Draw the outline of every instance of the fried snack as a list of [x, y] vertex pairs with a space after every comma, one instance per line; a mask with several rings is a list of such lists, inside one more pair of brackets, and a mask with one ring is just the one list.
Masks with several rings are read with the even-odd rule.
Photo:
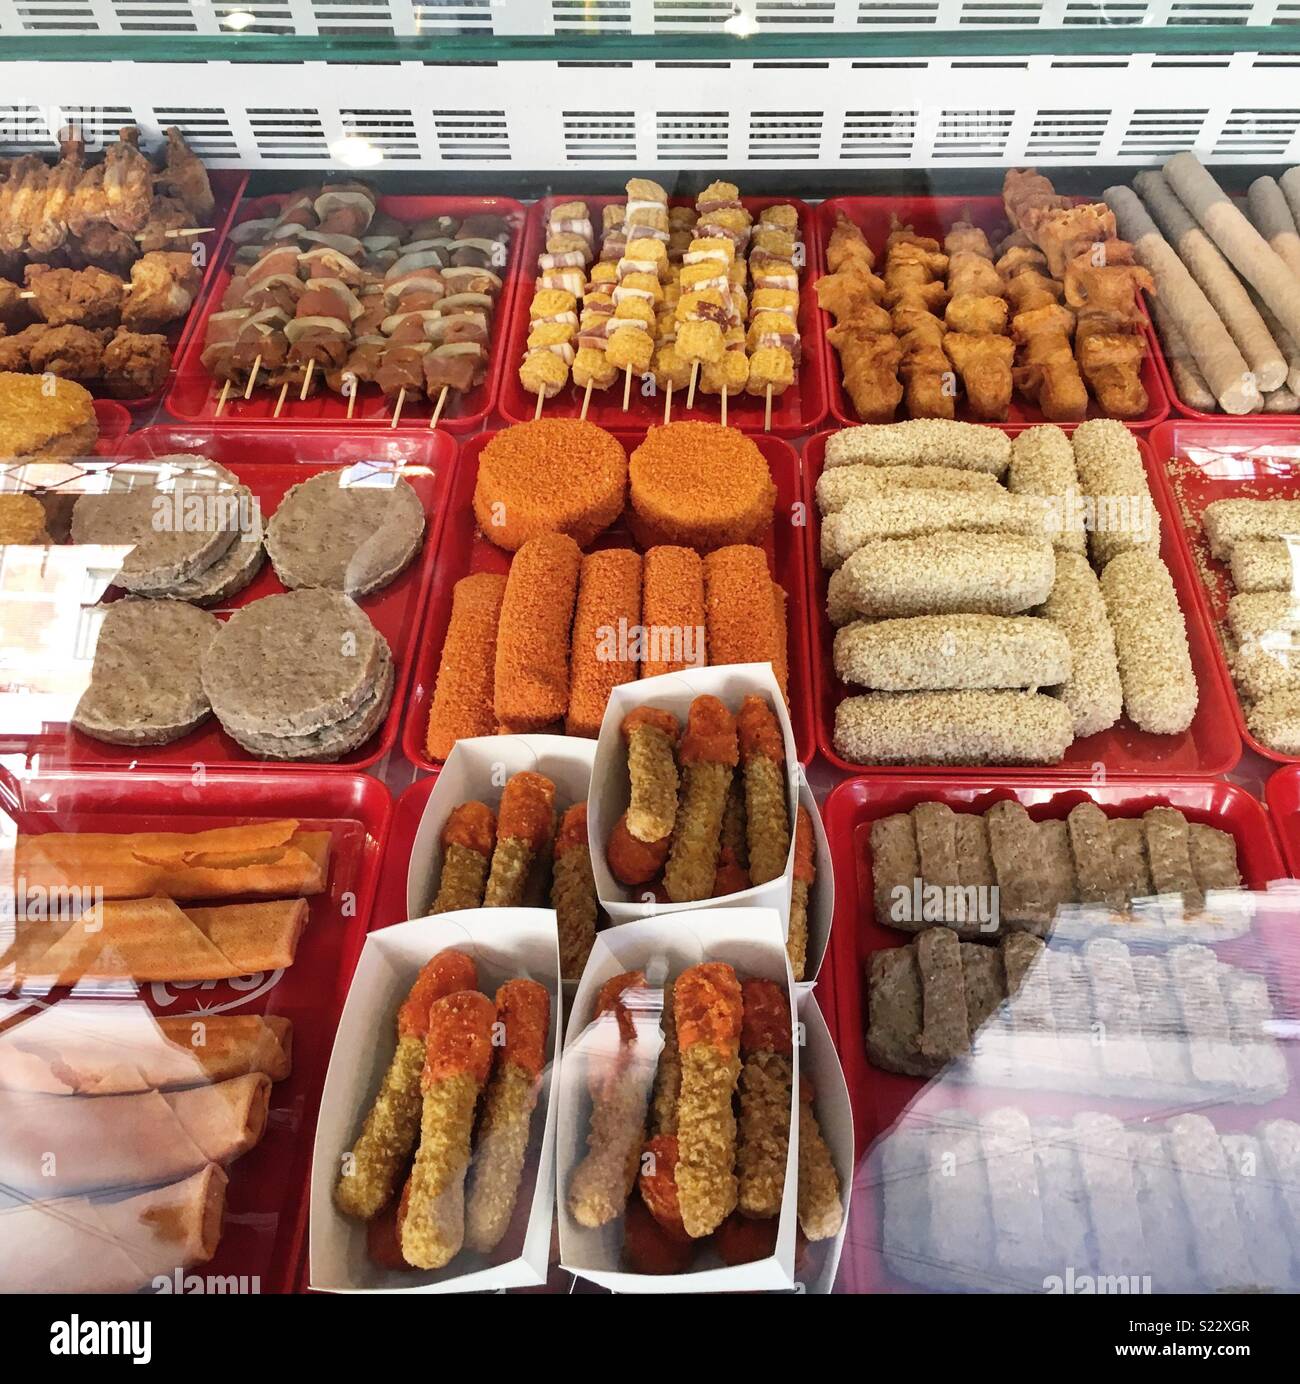
[[531, 539], [520, 548], [512, 562], [501, 607], [495, 658], [494, 709], [498, 722], [513, 733], [540, 731], [563, 717], [568, 707], [570, 632], [581, 563], [581, 551], [574, 540], [560, 533]]
[[515, 553], [529, 540], [543, 534], [564, 533], [585, 548], [622, 513], [627, 482], [627, 456], [621, 444], [611, 434], [585, 420], [543, 418], [509, 427], [495, 434], [480, 454], [473, 501], [475, 514], [483, 534], [495, 545]]
[[588, 1085], [593, 1104], [585, 1157], [573, 1172], [568, 1191], [568, 1209], [581, 1226], [596, 1228], [622, 1216], [637, 1177], [648, 1096], [645, 1065], [636, 1061], [636, 1029], [623, 997], [627, 990], [645, 987], [645, 973], [636, 971], [615, 976], [602, 987], [597, 1000], [596, 1017], [608, 1015], [605, 1046], [588, 1057]]
[[1280, 753], [1300, 756], [1300, 691], [1285, 689], [1268, 694], [1250, 707], [1246, 714], [1247, 726], [1256, 739]]
[[711, 898], [721, 898], [741, 892], [751, 887], [752, 882], [747, 869], [737, 862], [733, 853], [726, 846], [720, 846], [715, 872]]
[[1300, 548], [1291, 539], [1273, 538], [1244, 538], [1233, 542], [1229, 562], [1234, 585], [1238, 592], [1289, 592], [1300, 589], [1300, 575], [1297, 571], [1297, 564], [1300, 560]]
[[1050, 535], [1054, 548], [1082, 554], [1086, 551], [1087, 539], [1082, 516], [1078, 511], [1080, 484], [1071, 440], [1058, 428], [1052, 425], [1041, 425], [1022, 432], [1013, 440], [1011, 464], [1007, 474], [1007, 486], [1012, 493], [1034, 495], [1049, 499], [1055, 511]]
[[673, 830], [678, 808], [678, 774], [673, 752], [680, 734], [679, 722], [671, 713], [652, 707], [637, 707], [624, 718], [620, 730], [627, 745], [630, 786], [630, 800], [625, 819], [627, 831], [639, 841], [649, 844], [664, 841]]
[[788, 705], [788, 662], [775, 603], [763, 601], [759, 594], [770, 580], [764, 550], [751, 545], [735, 545], [717, 549], [704, 559], [705, 607], [710, 665], [755, 662], [770, 663]]
[[34, 495], [14, 493], [0, 495], [0, 545], [46, 545], [51, 541], [46, 529], [44, 508]]
[[742, 984], [743, 1020], [740, 1036], [740, 1050], [743, 1061], [739, 1077], [739, 1119], [736, 1159], [739, 1211], [755, 1218], [777, 1217], [781, 1210], [788, 1158], [793, 1086], [793, 1038], [789, 1003], [783, 988], [768, 979], [749, 979]]
[[1215, 501], [1206, 506], [1202, 515], [1202, 523], [1213, 557], [1222, 562], [1232, 561], [1237, 544], [1244, 541], [1290, 539], [1300, 531], [1300, 501], [1276, 499], [1226, 499]]
[[1096, 508], [1096, 517], [1088, 536], [1090, 554], [1094, 563], [1102, 568], [1118, 553], [1141, 549], [1157, 555], [1160, 549], [1160, 522], [1148, 484], [1142, 457], [1133, 434], [1121, 423], [1112, 419], [1095, 419], [1080, 424], [1072, 438], [1080, 488]]
[[623, 1229], [623, 1252], [628, 1272], [657, 1276], [683, 1274], [690, 1269], [695, 1253], [694, 1242], [687, 1236], [684, 1241], [673, 1238], [655, 1219], [640, 1200], [633, 1200], [627, 1206]]
[[0, 373], [0, 456], [11, 462], [91, 455], [98, 438], [98, 427], [91, 394], [73, 380], [37, 374]]
[[688, 546], [702, 553], [730, 544], [760, 542], [772, 524], [776, 493], [767, 462], [754, 441], [734, 429], [704, 422], [681, 422], [651, 428], [644, 442], [635, 449], [629, 464], [630, 488], [629, 523], [642, 548], [662, 544]]
[[372, 1263], [382, 1269], [392, 1271], [409, 1271], [414, 1269], [401, 1254], [401, 1229], [409, 1204], [410, 1179], [409, 1174], [405, 1177], [401, 1197], [390, 1200], [374, 1219], [367, 1223], [367, 1254]]
[[834, 433], [827, 441], [824, 464], [826, 468], [854, 464], [879, 465], [942, 466], [983, 471], [1001, 479], [1011, 459], [1011, 440], [1006, 433], [977, 424], [937, 419], [923, 419], [891, 424], [848, 427]]
[[810, 813], [801, 804], [796, 810], [794, 868], [788, 933], [786, 946], [793, 977], [797, 981], [804, 981], [807, 962], [808, 922], [808, 907], [810, 891], [815, 879], [815, 839]]
[[1055, 583], [1040, 613], [1058, 627], [1071, 645], [1071, 675], [1056, 691], [1071, 712], [1074, 734], [1082, 738], [1110, 728], [1120, 717], [1123, 699], [1113, 634], [1098, 580], [1086, 558], [1078, 553], [1057, 552]]
[[459, 580], [453, 589], [452, 609], [441, 656], [434, 695], [430, 707], [425, 747], [431, 759], [445, 759], [458, 739], [496, 734], [497, 725], [493, 701], [493, 682], [497, 651], [498, 624], [508, 579], [503, 575], [483, 572]]
[[692, 548], [662, 545], [649, 548], [643, 559], [642, 618], [647, 644], [642, 676], [651, 677], [692, 667], [704, 666], [706, 662], [704, 577], [701, 558]]
[[642, 561], [636, 550], [613, 548], [587, 554], [582, 558], [572, 637], [571, 672], [566, 734], [591, 738], [597, 737], [611, 690], [616, 686], [634, 679], [638, 671], [636, 662], [620, 651], [620, 628], [628, 637], [641, 623]]
[[735, 717], [717, 698], [707, 695], [695, 698], [689, 709], [687, 730], [680, 743], [678, 756], [683, 778], [676, 823], [664, 875], [664, 886], [672, 902], [695, 901], [711, 897], [726, 796], [739, 755]]
[[658, 876], [667, 860], [672, 838], [667, 836], [656, 842], [643, 842], [632, 836], [627, 826], [626, 813], [615, 824], [606, 843], [606, 860], [611, 872], [617, 880], [630, 887], [648, 884]]
[[747, 871], [749, 863], [744, 783], [743, 778], [734, 778], [729, 787], [724, 813], [720, 839], [720, 850], [727, 853], [734, 864]]
[[682, 1075], [678, 1109], [679, 1158], [676, 1181], [684, 1228], [693, 1239], [712, 1233], [736, 1207], [738, 1195], [736, 1172], [736, 1124], [732, 1103], [740, 1068], [739, 1046], [743, 1016], [742, 991], [732, 966], [719, 962], [705, 962], [681, 973], [674, 988], [675, 1019], [681, 1056]]
[[768, 1258], [775, 1254], [779, 1222], [775, 1219], [755, 1220], [736, 1211], [717, 1230], [714, 1240], [715, 1249], [725, 1265], [735, 1267]]
[[[815, 495], [819, 511], [823, 514], [838, 512], [850, 501], [874, 495], [894, 487], [906, 488], [990, 491], [998, 488], [999, 482], [987, 472], [963, 470], [950, 466], [909, 466], [874, 467], [863, 463], [833, 467], [823, 471], [816, 484]], [[1070, 464], [1073, 470], [1073, 455], [1071, 451]]]
[[483, 902], [485, 885], [493, 852], [496, 832], [496, 819], [488, 806], [478, 802], [468, 802], [453, 809], [440, 833], [443, 861], [438, 891], [429, 910], [431, 914], [478, 908]]
[[828, 1239], [838, 1233], [843, 1216], [840, 1181], [814, 1111], [815, 1092], [811, 1080], [801, 1074], [799, 1096], [798, 1215], [800, 1227], [809, 1241]]
[[335, 1204], [346, 1216], [371, 1220], [392, 1198], [420, 1131], [420, 1073], [424, 1066], [431, 1005], [448, 995], [475, 986], [478, 974], [472, 958], [451, 949], [437, 955], [423, 967], [397, 1013], [397, 1048], [377, 1095], [335, 1187]]
[[586, 801], [569, 807], [561, 819], [555, 842], [551, 903], [556, 912], [562, 979], [577, 979], [582, 973], [594, 941], [598, 909], [588, 841]]
[[784, 874], [790, 844], [790, 827], [784, 769], [785, 761], [784, 741], [778, 720], [762, 697], [751, 695], [745, 697], [736, 720], [744, 785], [748, 855], [748, 874], [752, 884], [763, 884]]
[[525, 770], [508, 779], [502, 794], [497, 823], [497, 838], [483, 900], [484, 907], [523, 906], [530, 872], [538, 856], [550, 843], [554, 828], [555, 784], [540, 774]]
[[472, 1131], [479, 1094], [487, 1080], [493, 1061], [493, 1031], [498, 1007], [478, 991], [462, 990], [436, 1001], [430, 1008], [425, 1062], [420, 1080], [422, 1103], [419, 1144], [412, 1173], [408, 1211], [402, 1226], [402, 1256], [415, 1267], [433, 1269], [444, 1267], [461, 1250], [465, 1235], [465, 1180], [470, 1160]]
[[638, 1184], [642, 1202], [667, 1235], [678, 1241], [689, 1243], [690, 1239], [683, 1226], [675, 1175], [679, 1157], [677, 1137], [671, 1133], [653, 1136], [645, 1145], [641, 1157], [641, 1170]]
[[681, 1082], [681, 1063], [677, 1037], [674, 1007], [674, 982], [670, 979], [665, 982], [660, 1022], [663, 1040], [655, 1075], [650, 1112], [651, 1135], [675, 1135], [678, 1127], [678, 1104]]
[[490, 1253], [504, 1237], [514, 1211], [529, 1142], [531, 1119], [539, 1097], [550, 1018], [550, 999], [545, 987], [529, 979], [510, 979], [496, 993], [496, 1019], [505, 1041], [497, 1050], [492, 1074], [487, 1086], [465, 1206], [465, 1245], [475, 1252]]

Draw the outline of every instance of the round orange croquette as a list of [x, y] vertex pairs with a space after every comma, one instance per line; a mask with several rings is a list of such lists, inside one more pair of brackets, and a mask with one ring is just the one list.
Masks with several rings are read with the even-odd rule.
[[736, 430], [705, 422], [680, 422], [650, 429], [644, 442], [633, 453], [629, 465], [630, 487], [629, 525], [641, 546], [664, 544], [689, 546], [702, 553], [729, 544], [761, 542], [772, 523], [776, 493], [767, 462], [754, 441]]
[[529, 539], [548, 533], [565, 533], [586, 548], [598, 534], [617, 520], [624, 507], [629, 464], [624, 448], [611, 434], [583, 419], [544, 419], [513, 425], [496, 434], [480, 453], [473, 502], [476, 518], [483, 533], [494, 545], [514, 553]]

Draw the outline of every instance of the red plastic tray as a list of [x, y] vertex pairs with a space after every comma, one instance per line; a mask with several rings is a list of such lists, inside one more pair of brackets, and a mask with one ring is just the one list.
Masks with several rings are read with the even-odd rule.
[[[824, 1009], [850, 1090], [859, 1160], [839, 1289], [852, 1292], [917, 1291], [887, 1272], [879, 1251], [882, 1243], [876, 1171], [866, 1152], [910, 1106], [914, 1115], [959, 1106], [966, 1110], [993, 1109], [1009, 1104], [1043, 1115], [1102, 1108], [1122, 1117], [1153, 1114], [1148, 1102], [938, 1083], [882, 1071], [869, 1064], [865, 1048], [867, 1013], [865, 975], [871, 953], [907, 943], [908, 935], [874, 922], [869, 835], [873, 820], [936, 799], [958, 810], [983, 811], [1000, 800], [1017, 799], [1036, 820], [1063, 818], [1075, 804], [1090, 798], [1113, 816], [1137, 816], [1152, 806], [1169, 805], [1234, 835], [1244, 882], [1252, 890], [1286, 874], [1264, 807], [1241, 787], [1217, 780], [1145, 778], [1098, 784], [1085, 780], [1000, 783], [994, 778], [958, 776], [935, 778], [855, 778], [837, 786], [822, 809], [836, 875], [836, 908], [829, 952], [819, 985], [831, 977], [831, 1001]], [[1224, 962], [1268, 971], [1288, 1017], [1300, 1017], [1300, 946], [1293, 924], [1270, 914], [1260, 918], [1253, 933], [1215, 947]], [[1245, 1128], [1282, 1113], [1293, 1119], [1300, 1096], [1300, 1054], [1289, 1054], [1293, 1087], [1286, 1097], [1267, 1105], [1221, 1105], [1208, 1112], [1220, 1127]]]
[[53, 830], [103, 832], [193, 830], [285, 817], [299, 817], [305, 827], [330, 830], [334, 838], [328, 893], [310, 899], [310, 920], [291, 968], [230, 981], [142, 986], [140, 996], [154, 1013], [168, 1016], [231, 1012], [283, 1016], [293, 1020], [293, 1071], [287, 1080], [273, 1085], [267, 1131], [259, 1146], [230, 1167], [222, 1238], [214, 1259], [193, 1273], [257, 1277], [261, 1291], [292, 1292], [305, 1252], [311, 1148], [325, 1072], [345, 993], [364, 941], [392, 811], [392, 800], [383, 783], [361, 774], [320, 774], [298, 770], [254, 774], [212, 769], [197, 783], [189, 773], [163, 769], [146, 775], [99, 773], [41, 775], [24, 783], [25, 823], [40, 831], [44, 817]]
[[[1107, 731], [1072, 742], [1059, 766], [1000, 767], [999, 774], [1015, 779], [1027, 775], [1088, 773], [1100, 768], [1107, 772], [1172, 776], [1226, 773], [1235, 766], [1241, 755], [1240, 740], [1232, 721], [1231, 703], [1235, 701], [1225, 679], [1214, 636], [1206, 624], [1184, 547], [1173, 531], [1177, 525], [1149, 443], [1136, 434], [1163, 526], [1161, 554], [1168, 566], [1186, 622], [1191, 657], [1200, 690], [1199, 708], [1189, 730], [1178, 736], [1159, 736], [1140, 731], [1124, 719]], [[857, 765], [838, 755], [833, 740], [835, 707], [853, 691], [836, 677], [832, 659], [834, 631], [825, 615], [828, 574], [820, 562], [820, 515], [815, 502], [815, 485], [822, 471], [826, 441], [833, 433], [823, 432], [809, 440], [804, 449], [804, 481], [809, 530], [809, 606], [812, 616], [811, 650], [819, 750], [831, 764], [850, 773], [909, 774], [927, 766]], [[982, 773], [982, 768], [934, 766], [936, 773]]]
[[[893, 216], [919, 233], [941, 239], [955, 221], [967, 219], [993, 237], [995, 230], [1004, 233], [1009, 229], [1001, 197], [837, 197], [823, 202], [817, 210], [816, 227], [819, 266], [826, 266], [826, 250], [838, 213], [842, 213], [862, 230], [880, 263]], [[1149, 323], [1145, 328], [1149, 349], [1140, 377], [1148, 396], [1148, 408], [1140, 418], [1126, 421], [1130, 427], [1148, 428], [1168, 415], [1170, 404], [1165, 379], [1155, 361], [1157, 347]], [[838, 356], [829, 344], [825, 345], [830, 414], [841, 423], [856, 424], [860, 422], [843, 387]], [[1008, 423], [1033, 424], [1046, 422], [1038, 408], [1017, 392], [1012, 397]], [[830, 313], [819, 309], [822, 339], [833, 323]], [[956, 414], [957, 418], [972, 422], [963, 397]], [[1092, 399], [1087, 417], [1105, 417]]]
[[[796, 199], [773, 197], [742, 197], [745, 208], [756, 214], [772, 204], [791, 204], [800, 212], [800, 235], [808, 259], [800, 275], [800, 305], [799, 328], [803, 356], [794, 384], [772, 402], [772, 434], [791, 438], [814, 430], [825, 420], [827, 405], [827, 349], [812, 285], [821, 272], [813, 208]], [[507, 366], [500, 397], [500, 413], [515, 422], [534, 418], [537, 397], [523, 389], [517, 372], [525, 354], [537, 260], [544, 246], [546, 220], [553, 205], [575, 199], [569, 196], [541, 199], [529, 211], [520, 270], [520, 288], [515, 299], [507, 342]], [[606, 391], [593, 390], [587, 418], [611, 430], [643, 428], [663, 420], [664, 396], [640, 397], [638, 379], [634, 379], [628, 412], [622, 410], [622, 380]], [[763, 432], [765, 398], [742, 395], [728, 398], [728, 424], [747, 432]], [[672, 418], [719, 420], [720, 397], [697, 392], [693, 410], [685, 410], [686, 391], [674, 391]], [[577, 417], [585, 391], [571, 384], [543, 405], [543, 417]], [[603, 207], [624, 201], [616, 196], [583, 197], [591, 211], [593, 224], [598, 228]], [[694, 205], [688, 198], [671, 198], [670, 205]]]
[[407, 921], [407, 876], [416, 834], [424, 811], [438, 778], [435, 773], [418, 779], [396, 798], [385, 854], [384, 866], [371, 915], [371, 930]]
[[[479, 534], [472, 506], [480, 453], [495, 434], [489, 431], [464, 442], [446, 503], [448, 518], [440, 539], [438, 570], [415, 659], [415, 675], [403, 739], [403, 751], [413, 764], [430, 770], [439, 764], [428, 758], [425, 747], [427, 721], [452, 604], [453, 586], [463, 577], [479, 571], [508, 572], [510, 556]], [[804, 571], [808, 561], [806, 527], [783, 521], [800, 498], [799, 459], [787, 442], [761, 434], [753, 439], [769, 464], [777, 489], [775, 521], [766, 545], [772, 574], [785, 587], [788, 596], [789, 696], [795, 741], [801, 762], [809, 764], [814, 752], [813, 704], [807, 641], [808, 612]], [[635, 546], [621, 521], [598, 538], [594, 547]], [[645, 436], [645, 430], [614, 433], [630, 455]]]
[[95, 399], [93, 405], [99, 432], [95, 453], [102, 456], [112, 455], [118, 445], [127, 434], [132, 426], [131, 412], [121, 403], [109, 400]]
[[1287, 866], [1293, 876], [1300, 876], [1300, 767], [1290, 765], [1277, 770], [1265, 784], [1265, 797]]
[[1294, 423], [1300, 420], [1300, 413], [1279, 413], [1234, 415], [1222, 412], [1211, 413], [1195, 409], [1182, 401], [1177, 392], [1159, 334], [1153, 325], [1150, 334], [1154, 346], [1153, 359], [1170, 405], [1170, 412], [1173, 418], [1180, 417], [1218, 424], [1268, 426], [1275, 423]]
[[1292, 424], [1258, 420], [1249, 432], [1236, 423], [1221, 428], [1222, 418], [1204, 425], [1173, 418], [1150, 434], [1150, 446], [1158, 462], [1165, 503], [1179, 537], [1188, 574], [1197, 576], [1194, 585], [1202, 618], [1213, 635], [1212, 649], [1228, 694], [1232, 716], [1243, 742], [1262, 756], [1277, 763], [1300, 763], [1300, 757], [1290, 756], [1265, 746], [1249, 732], [1225, 654], [1227, 602], [1235, 590], [1228, 568], [1210, 556], [1209, 547], [1200, 518], [1207, 504], [1225, 498], [1297, 498], [1300, 494], [1300, 431]]
[[[285, 423], [305, 427], [359, 427], [390, 423], [394, 405], [373, 385], [358, 390], [352, 423], [346, 419], [347, 400], [326, 390], [303, 402], [291, 387], [279, 420], [272, 419], [279, 390], [256, 389], [252, 399], [230, 398], [219, 419], [215, 413], [221, 390], [200, 361], [209, 316], [218, 309], [231, 276], [230, 259], [236, 247], [227, 244], [214, 274], [198, 322], [178, 360], [176, 374], [166, 401], [169, 411], [180, 419], [232, 426], [273, 428]], [[436, 215], [495, 214], [514, 218], [514, 230], [500, 298], [495, 307], [491, 329], [488, 373], [483, 383], [464, 396], [449, 396], [438, 426], [459, 434], [474, 430], [496, 405], [506, 356], [503, 344], [522, 264], [519, 248], [524, 221], [524, 206], [514, 199], [502, 197], [382, 196], [378, 209], [408, 222]], [[241, 206], [235, 224], [277, 214], [292, 192], [250, 199]], [[429, 401], [406, 399], [398, 430], [428, 429], [432, 411]]]
[[[395, 745], [406, 689], [432, 574], [456, 443], [442, 431], [417, 434], [357, 429], [338, 438], [320, 431], [286, 426], [265, 435], [248, 430], [161, 425], [130, 434], [117, 452], [118, 458], [136, 460], [179, 452], [198, 453], [229, 467], [260, 501], [264, 519], [270, 517], [287, 489], [312, 475], [363, 461], [397, 461], [412, 468], [407, 477], [425, 504], [427, 524], [422, 553], [395, 581], [359, 602], [393, 649], [396, 677], [391, 709], [377, 734], [338, 763], [310, 767], [325, 770], [361, 769], [375, 763]], [[104, 744], [62, 725], [39, 736], [16, 740], [0, 738], [0, 745], [54, 756], [54, 762], [102, 767], [214, 764], [235, 768], [274, 767], [254, 757], [225, 735], [214, 717], [180, 740], [164, 746], [123, 747]], [[222, 609], [231, 610], [284, 590], [268, 560], [254, 581]]]

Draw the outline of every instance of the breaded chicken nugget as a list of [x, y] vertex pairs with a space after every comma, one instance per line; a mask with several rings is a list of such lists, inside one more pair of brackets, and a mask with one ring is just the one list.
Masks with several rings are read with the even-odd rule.
[[439, 836], [444, 856], [438, 891], [429, 910], [431, 914], [479, 907], [483, 903], [484, 889], [495, 840], [496, 820], [488, 806], [478, 802], [470, 802], [454, 807]]

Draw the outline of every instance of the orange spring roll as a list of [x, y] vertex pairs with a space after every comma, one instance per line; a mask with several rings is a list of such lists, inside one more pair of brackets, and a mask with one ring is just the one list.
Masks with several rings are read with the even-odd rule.
[[564, 717], [568, 706], [570, 634], [582, 554], [577, 544], [564, 534], [549, 534], [527, 541], [516, 553], [512, 561], [498, 627], [494, 682], [494, 704], [497, 721], [517, 733], [541, 730]]
[[441, 657], [434, 696], [430, 708], [426, 744], [430, 758], [444, 760], [458, 739], [496, 734], [497, 725], [493, 707], [493, 683], [500, 614], [508, 580], [503, 574], [477, 573], [457, 582], [453, 591], [452, 610]]
[[784, 697], [787, 691], [781, 670], [788, 665], [774, 601], [761, 599], [760, 593], [771, 591], [771, 578], [763, 549], [749, 545], [736, 545], [716, 550], [704, 559], [705, 603], [710, 665], [756, 662], [771, 663]]
[[699, 556], [693, 549], [673, 546], [656, 546], [646, 551], [643, 562], [642, 617], [647, 643], [641, 676], [650, 677], [692, 666], [704, 666], [707, 661], [703, 565]]
[[590, 553], [582, 559], [578, 594], [573, 625], [571, 675], [566, 734], [596, 738], [612, 688], [635, 678], [639, 668], [624, 641], [632, 639], [641, 619], [642, 560], [634, 550], [614, 548]]

